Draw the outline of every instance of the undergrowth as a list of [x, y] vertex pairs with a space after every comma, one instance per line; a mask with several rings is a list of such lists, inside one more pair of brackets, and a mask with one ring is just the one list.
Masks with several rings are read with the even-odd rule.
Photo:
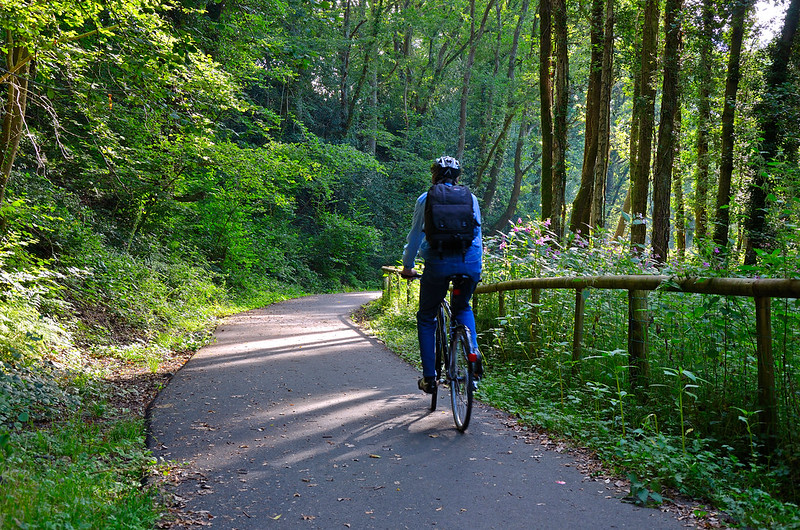
[[145, 431], [143, 420], [122, 418], [88, 424], [77, 416], [49, 428], [21, 429], [0, 436], [0, 469], [3, 479], [0, 498], [0, 526], [23, 528], [151, 528], [158, 518], [153, 490], [142, 488], [142, 474], [152, 463], [144, 443]]
[[181, 351], [184, 357], [208, 342], [218, 318], [303, 294], [301, 287], [283, 285], [271, 279], [252, 278], [232, 288], [197, 255], [155, 252], [137, 256], [107, 247], [88, 235], [81, 243], [85, 251], [59, 263], [44, 261], [25, 251], [32, 239], [13, 235], [0, 241], [0, 528], [152, 528], [165, 511], [157, 491], [144, 480], [157, 464], [145, 446], [144, 406], [158, 388], [128, 388], [118, 377], [128, 373], [149, 386], [147, 374], [157, 374]]

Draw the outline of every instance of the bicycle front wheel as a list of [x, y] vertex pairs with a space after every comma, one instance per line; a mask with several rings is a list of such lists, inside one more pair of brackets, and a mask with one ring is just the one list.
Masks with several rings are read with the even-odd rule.
[[450, 324], [449, 305], [444, 300], [440, 306], [436, 321], [435, 340], [435, 363], [436, 385], [434, 391], [431, 395], [431, 403], [430, 410], [435, 412], [438, 399], [438, 388], [440, 380], [444, 380], [442, 373], [447, 352], [448, 344], [448, 333]]
[[450, 361], [449, 372], [451, 401], [455, 425], [460, 432], [465, 432], [470, 420], [473, 400], [473, 375], [469, 364], [468, 355], [471, 349], [466, 329], [460, 325], [453, 333], [450, 348]]

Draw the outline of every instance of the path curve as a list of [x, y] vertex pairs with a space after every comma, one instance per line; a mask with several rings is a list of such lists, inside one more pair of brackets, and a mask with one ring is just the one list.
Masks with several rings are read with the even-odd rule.
[[156, 457], [184, 463], [186, 479], [175, 486], [189, 513], [204, 514], [212, 527], [225, 529], [302, 528], [533, 528], [681, 528], [681, 523], [667, 513], [622, 503], [613, 487], [581, 476], [570, 456], [527, 443], [507, 428], [502, 414], [479, 403], [465, 435], [455, 431], [446, 392], [440, 392], [440, 406], [435, 413], [428, 412], [429, 398], [416, 389], [417, 371], [360, 330], [348, 317], [355, 309], [380, 295], [372, 292], [313, 296], [287, 301], [229, 318], [216, 331], [216, 342], [198, 351], [161, 392], [151, 407], [149, 444]]

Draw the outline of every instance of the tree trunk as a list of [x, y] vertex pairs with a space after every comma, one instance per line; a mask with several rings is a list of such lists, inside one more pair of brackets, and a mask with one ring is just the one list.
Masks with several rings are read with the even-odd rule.
[[639, 124], [637, 163], [631, 191], [631, 243], [635, 251], [643, 251], [646, 239], [646, 228], [652, 141], [654, 122], [654, 107], [656, 90], [654, 81], [657, 53], [657, 40], [659, 13], [659, 0], [646, 0], [644, 15], [641, 55], [641, 62], [640, 85], [641, 95], [636, 106]]
[[604, 11], [603, 0], [592, 0], [590, 68], [586, 100], [585, 128], [583, 162], [581, 173], [581, 183], [573, 204], [569, 227], [572, 232], [579, 230], [588, 231], [595, 184], [595, 167], [597, 162], [599, 138], [602, 77], [603, 73], [603, 49]]
[[567, 117], [569, 101], [568, 86], [568, 33], [566, 0], [555, 0], [553, 4], [554, 20], [555, 59], [556, 61], [553, 124], [553, 169], [552, 184], [553, 196], [551, 224], [551, 229], [559, 240], [563, 237], [565, 218], [566, 157], [567, 149]]
[[625, 216], [630, 214], [631, 202], [631, 187], [629, 186], [624, 200], [619, 221], [618, 222], [616, 230], [615, 229], [614, 239], [618, 239], [624, 237], [626, 223]]
[[516, 85], [515, 80], [519, 39], [525, 20], [529, 3], [529, 0], [524, 0], [513, 37], [512, 44], [509, 55], [509, 63], [507, 73], [508, 85], [505, 98], [505, 115], [501, 131], [493, 148], [492, 167], [490, 171], [490, 179], [483, 197], [484, 209], [489, 210], [496, 191], [497, 181], [500, 170], [504, 161], [509, 128], [517, 111], [517, 102], [515, 96]]
[[[6, 56], [6, 81], [7, 87], [5, 104], [3, 112], [2, 136], [0, 136], [0, 209], [4, 207], [6, 191], [17, 152], [23, 133], [28, 93], [28, 77], [31, 57], [26, 47], [16, 45], [9, 30], [6, 41], [9, 50]], [[0, 233], [4, 233], [7, 226], [7, 218], [0, 214]]]
[[590, 226], [596, 229], [601, 228], [605, 225], [604, 215], [606, 184], [608, 176], [610, 141], [610, 115], [611, 93], [613, 82], [613, 62], [614, 0], [606, 0], [605, 13], [605, 19], [600, 96], [599, 122], [597, 156], [593, 178], [593, 188], [589, 222]]
[[[633, 74], [633, 110], [631, 118], [630, 134], [629, 139], [629, 177], [630, 183], [628, 187], [614, 237], [615, 239], [624, 237], [626, 223], [626, 215], [630, 215], [631, 201], [631, 191], [636, 178], [639, 144], [640, 116], [639, 108], [641, 93], [641, 61], [633, 67], [637, 69]], [[640, 22], [643, 16], [643, 9], [640, 9], [636, 26], [637, 30], [643, 25]], [[641, 53], [641, 46], [639, 43], [637, 52], [640, 56]]]
[[481, 186], [486, 167], [488, 167], [488, 163], [489, 157], [487, 153], [493, 132], [494, 120], [494, 102], [497, 90], [497, 85], [494, 81], [498, 76], [500, 71], [501, 57], [501, 49], [503, 37], [503, 26], [501, 16], [501, 4], [496, 4], [496, 20], [497, 28], [493, 63], [492, 76], [488, 83], [490, 88], [484, 91], [481, 98], [485, 103], [485, 107], [481, 123], [481, 129], [478, 144], [478, 153], [477, 160], [486, 162], [481, 164], [474, 177], [473, 185], [475, 192]]
[[460, 115], [458, 131], [458, 142], [456, 154], [457, 159], [462, 160], [464, 154], [466, 137], [467, 107], [472, 69], [474, 63], [476, 50], [479, 42], [485, 30], [488, 17], [494, 4], [494, 0], [490, 0], [487, 5], [479, 27], [476, 31], [475, 22], [475, 0], [471, 0], [470, 5], [470, 12], [471, 28], [469, 44], [469, 51], [463, 77], [462, 84], [460, 108]]
[[697, 158], [697, 166], [695, 188], [695, 239], [700, 242], [708, 237], [709, 172], [709, 153], [710, 104], [711, 86], [711, 59], [713, 12], [712, 0], [703, 0], [702, 9], [700, 55], [699, 72], [700, 91], [698, 105]]
[[800, 0], [791, 0], [784, 22], [783, 29], [772, 51], [772, 63], [766, 77], [765, 93], [762, 102], [757, 106], [756, 110], [762, 135], [760, 146], [761, 157], [752, 163], [753, 176], [747, 210], [748, 217], [746, 221], [747, 243], [745, 255], [745, 264], [752, 265], [756, 263], [756, 249], [766, 250], [771, 239], [767, 234], [766, 217], [766, 201], [770, 182], [769, 169], [765, 165], [777, 158], [783, 140], [781, 132], [780, 119], [788, 96], [784, 92], [783, 86], [789, 79], [789, 64], [792, 54], [792, 47], [800, 19]]
[[553, 214], [553, 197], [552, 193], [553, 173], [553, 119], [552, 114], [553, 100], [551, 70], [552, 54], [552, 0], [540, 0], [540, 44], [539, 79], [541, 114], [541, 129], [542, 145], [541, 184], [542, 220], [552, 219]]
[[348, 112], [350, 95], [349, 94], [349, 75], [351, 52], [351, 0], [346, 0], [344, 8], [343, 17], [342, 36], [344, 44], [339, 53], [340, 70], [339, 89], [339, 127], [341, 136], [344, 136], [344, 130], [349, 118]]
[[[411, 54], [412, 41], [414, 36], [412, 23], [405, 27], [402, 40], [398, 50], [402, 57], [402, 65], [400, 69], [403, 85], [402, 102], [403, 100], [403, 114], [405, 129], [407, 132], [410, 128], [410, 113], [409, 109], [410, 103], [409, 99], [411, 91], [411, 68], [409, 58]], [[405, 0], [402, 9], [405, 13], [410, 7], [410, 0]]]
[[497, 137], [494, 142], [485, 159], [482, 163], [479, 169], [479, 174], [484, 174], [487, 168], [490, 167], [488, 183], [483, 195], [482, 200], [484, 208], [488, 210], [496, 192], [497, 179], [502, 161], [505, 155], [506, 140], [509, 129], [514, 117], [514, 112], [507, 113]]
[[[680, 156], [677, 161], [673, 166], [673, 204], [675, 220], [675, 245], [679, 257], [684, 257], [686, 248], [686, 214], [684, 200], [683, 189], [684, 183], [682, 169], [680, 166]], [[675, 131], [676, 151], [680, 152], [681, 141], [682, 115], [680, 106], [678, 106], [676, 114], [675, 125]]]
[[664, 28], [665, 34], [664, 59], [664, 71], [655, 173], [653, 179], [653, 229], [651, 238], [654, 258], [661, 263], [665, 263], [668, 257], [669, 246], [670, 220], [671, 179], [676, 151], [676, 138], [674, 124], [680, 97], [679, 82], [681, 31], [680, 16], [683, 0], [666, 0]]
[[377, 147], [378, 115], [378, 88], [377, 65], [373, 64], [371, 69], [370, 80], [369, 127], [367, 138], [367, 152], [375, 158]]
[[729, 212], [731, 196], [731, 185], [733, 169], [734, 131], [734, 125], [738, 88], [740, 77], [740, 61], [744, 32], [744, 24], [747, 13], [753, 4], [754, 0], [739, 0], [734, 6], [731, 23], [731, 37], [723, 111], [721, 121], [722, 126], [721, 141], [721, 155], [715, 213], [715, 221], [713, 237], [716, 246], [723, 249], [728, 248], [730, 217]]
[[524, 145], [530, 129], [530, 124], [527, 116], [527, 112], [524, 112], [520, 124], [515, 148], [514, 165], [514, 182], [509, 202], [505, 211], [492, 227], [492, 232], [501, 231], [505, 228], [512, 217], [516, 208], [521, 191], [521, 184], [524, 176], [529, 170], [534, 163], [529, 164], [525, 169], [521, 167]]

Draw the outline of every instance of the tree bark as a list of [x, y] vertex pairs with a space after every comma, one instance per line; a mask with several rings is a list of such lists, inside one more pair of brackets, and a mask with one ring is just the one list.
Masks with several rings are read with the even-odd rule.
[[567, 116], [569, 103], [568, 84], [568, 33], [566, 0], [553, 1], [555, 49], [556, 53], [555, 83], [553, 123], [553, 146], [552, 205], [551, 230], [559, 240], [563, 237], [565, 218], [566, 157], [568, 146]]
[[487, 185], [481, 200], [484, 205], [484, 208], [488, 209], [496, 191], [497, 179], [501, 163], [505, 153], [505, 142], [509, 129], [514, 117], [513, 113], [507, 114], [501, 126], [497, 137], [492, 144], [492, 146], [478, 170], [479, 175], [485, 174], [487, 168], [489, 168], [489, 177]]
[[[15, 159], [23, 133], [28, 93], [28, 75], [30, 71], [30, 53], [26, 47], [16, 45], [10, 31], [7, 31], [7, 41], [8, 51], [6, 57], [6, 68], [7, 72], [5, 82], [7, 84], [6, 99], [3, 111], [2, 133], [0, 137], [0, 208], [4, 207], [6, 191]], [[0, 233], [4, 233], [7, 226], [7, 218], [0, 214]]]
[[467, 106], [470, 87], [470, 83], [475, 57], [477, 46], [485, 30], [488, 17], [494, 4], [494, 0], [489, 1], [483, 14], [479, 28], [476, 31], [475, 22], [475, 0], [471, 0], [470, 5], [470, 13], [471, 27], [469, 45], [469, 51], [463, 76], [462, 85], [460, 107], [460, 114], [458, 132], [458, 143], [456, 153], [456, 158], [462, 161], [464, 153], [466, 138]]
[[661, 109], [655, 170], [653, 180], [653, 228], [651, 239], [654, 259], [661, 263], [666, 263], [669, 250], [671, 179], [676, 151], [676, 138], [674, 124], [680, 97], [679, 81], [681, 33], [680, 14], [683, 4], [683, 0], [666, 0], [664, 30], [665, 34], [664, 59], [664, 73], [662, 91]]
[[552, 192], [553, 174], [553, 118], [552, 114], [553, 102], [552, 80], [551, 75], [552, 49], [552, 0], [540, 0], [540, 43], [539, 78], [541, 113], [541, 129], [542, 143], [541, 184], [542, 220], [552, 219], [553, 213], [553, 196]]
[[614, 239], [618, 239], [623, 237], [625, 232], [626, 223], [625, 216], [630, 214], [631, 202], [631, 187], [629, 186], [624, 199], [620, 217], [614, 235]]
[[[477, 160], [482, 161], [488, 161], [489, 158], [487, 154], [494, 126], [494, 103], [497, 91], [497, 84], [493, 81], [499, 76], [501, 61], [501, 49], [503, 37], [503, 26], [501, 16], [502, 11], [500, 4], [496, 4], [496, 27], [497, 25], [492, 73], [492, 77], [488, 82], [489, 88], [483, 90], [482, 99], [485, 105], [481, 123], [481, 127], [478, 144], [478, 153]], [[475, 190], [478, 190], [482, 183], [485, 170], [489, 162], [481, 164], [474, 177], [473, 185]]]
[[345, 0], [343, 16], [342, 37], [345, 44], [339, 53], [340, 70], [339, 87], [339, 127], [341, 130], [341, 135], [344, 136], [344, 130], [349, 118], [348, 112], [350, 95], [349, 94], [349, 84], [348, 80], [349, 76], [351, 51], [351, 0]]
[[517, 56], [520, 36], [525, 20], [529, 3], [529, 0], [524, 0], [515, 30], [509, 55], [509, 62], [507, 72], [508, 85], [505, 97], [505, 115], [502, 128], [493, 148], [494, 152], [490, 174], [490, 179], [483, 197], [483, 207], [489, 210], [496, 191], [497, 179], [505, 157], [508, 133], [509, 128], [517, 111], [517, 102], [515, 96], [516, 85], [515, 81], [516, 77]]
[[492, 232], [501, 231], [505, 228], [512, 217], [516, 208], [521, 191], [521, 185], [523, 178], [532, 166], [533, 162], [525, 168], [522, 167], [522, 160], [524, 144], [529, 133], [530, 125], [526, 112], [524, 112], [521, 121], [515, 147], [514, 166], [514, 182], [510, 198], [507, 207], [505, 211], [492, 227]]
[[713, 238], [716, 246], [723, 249], [728, 247], [730, 216], [731, 185], [733, 169], [733, 153], [735, 140], [734, 133], [734, 126], [738, 89], [740, 78], [740, 62], [744, 31], [744, 24], [747, 13], [753, 4], [755, 0], [739, 0], [735, 3], [731, 23], [731, 38], [728, 62], [726, 84], [721, 122], [722, 128], [720, 169], [716, 202]]
[[641, 55], [640, 89], [641, 93], [637, 106], [639, 125], [637, 163], [631, 191], [631, 243], [635, 251], [643, 250], [646, 239], [646, 227], [652, 142], [654, 122], [654, 106], [656, 92], [654, 78], [657, 54], [657, 40], [659, 13], [659, 0], [646, 0], [644, 15]]
[[711, 79], [712, 27], [714, 14], [712, 0], [703, 0], [702, 5], [699, 74], [700, 89], [698, 105], [697, 158], [697, 166], [695, 188], [695, 239], [700, 242], [708, 237], [709, 172], [709, 142]]
[[786, 96], [783, 92], [783, 86], [789, 79], [789, 64], [792, 54], [792, 47], [800, 20], [800, 0], [791, 0], [781, 33], [772, 51], [772, 63], [767, 73], [764, 98], [756, 109], [762, 136], [759, 149], [761, 156], [753, 161], [751, 169], [753, 173], [747, 210], [748, 215], [745, 225], [747, 236], [745, 263], [749, 265], [755, 264], [757, 259], [756, 249], [767, 250], [771, 237], [767, 234], [766, 215], [768, 189], [771, 183], [770, 170], [765, 166], [777, 157], [783, 140], [780, 119], [785, 103]]
[[[636, 180], [636, 175], [639, 145], [640, 114], [639, 110], [641, 94], [641, 60], [638, 64], [634, 64], [635, 72], [633, 72], [633, 109], [631, 119], [629, 138], [629, 177], [630, 183], [628, 187], [614, 237], [615, 239], [623, 237], [625, 233], [626, 221], [626, 215], [630, 215], [631, 201], [631, 195], [633, 184]], [[643, 9], [639, 9], [638, 14], [636, 27], [638, 31], [642, 27]], [[638, 43], [636, 52], [639, 57], [641, 54], [641, 43]]]
[[370, 88], [369, 111], [369, 129], [367, 135], [367, 152], [374, 157], [376, 155], [377, 145], [378, 117], [378, 88], [377, 65], [373, 64], [370, 75]]
[[[679, 157], [673, 167], [673, 204], [675, 220], [675, 244], [678, 256], [683, 258], [686, 248], [686, 215], [683, 191], [684, 182], [682, 170], [680, 166], [680, 159]], [[675, 122], [675, 131], [676, 151], [680, 153], [681, 143], [682, 115], [680, 106], [678, 105]]]
[[606, 0], [605, 12], [602, 69], [600, 85], [600, 100], [597, 157], [594, 169], [592, 198], [590, 212], [589, 225], [595, 229], [602, 228], [605, 224], [604, 217], [606, 185], [608, 176], [610, 141], [610, 115], [611, 93], [613, 82], [613, 66], [614, 0]]
[[603, 71], [604, 43], [604, 9], [603, 0], [592, 0], [591, 29], [590, 44], [591, 48], [590, 59], [590, 68], [586, 100], [585, 128], [583, 160], [580, 187], [574, 200], [570, 221], [569, 229], [574, 232], [581, 229], [588, 233], [595, 183], [595, 169], [599, 148], [601, 93]]

